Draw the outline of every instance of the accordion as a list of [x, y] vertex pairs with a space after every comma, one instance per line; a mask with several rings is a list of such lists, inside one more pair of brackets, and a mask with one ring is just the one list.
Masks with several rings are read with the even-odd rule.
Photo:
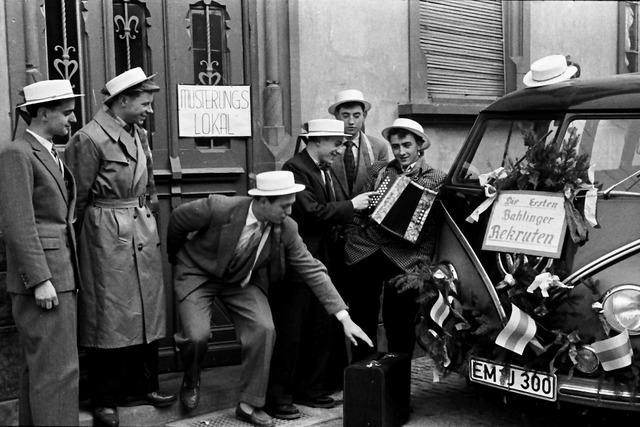
[[387, 175], [380, 184], [372, 198], [372, 205], [376, 207], [371, 215], [371, 219], [390, 232], [412, 243], [420, 241], [422, 231], [426, 220], [437, 193], [420, 185], [406, 176], [398, 176], [392, 184], [391, 178]]

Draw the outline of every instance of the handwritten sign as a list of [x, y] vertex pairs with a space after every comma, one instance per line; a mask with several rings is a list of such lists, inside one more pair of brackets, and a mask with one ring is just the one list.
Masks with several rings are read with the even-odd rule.
[[522, 253], [532, 255], [556, 258], [560, 256], [566, 228], [565, 221], [564, 196], [558, 193], [527, 191], [502, 191], [494, 203], [486, 230], [482, 249], [494, 251]]
[[178, 85], [178, 111], [179, 137], [238, 137], [251, 136], [251, 117], [250, 86], [214, 86], [192, 85]]

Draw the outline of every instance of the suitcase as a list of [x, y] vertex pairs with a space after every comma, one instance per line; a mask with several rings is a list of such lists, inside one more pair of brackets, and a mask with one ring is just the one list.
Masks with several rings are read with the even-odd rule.
[[347, 367], [344, 372], [344, 390], [343, 421], [345, 427], [391, 427], [400, 426], [407, 421], [410, 410], [410, 357], [403, 353], [379, 353], [368, 359], [353, 364]]

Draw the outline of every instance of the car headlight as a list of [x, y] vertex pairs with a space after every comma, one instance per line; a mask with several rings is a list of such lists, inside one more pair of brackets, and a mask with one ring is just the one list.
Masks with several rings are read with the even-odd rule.
[[602, 306], [604, 317], [613, 330], [620, 332], [626, 329], [630, 335], [636, 335], [640, 334], [640, 286], [629, 284], [618, 286], [609, 290], [603, 297]]

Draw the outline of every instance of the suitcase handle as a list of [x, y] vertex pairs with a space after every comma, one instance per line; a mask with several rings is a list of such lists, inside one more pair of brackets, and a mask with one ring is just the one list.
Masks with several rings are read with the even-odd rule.
[[384, 360], [398, 357], [398, 353], [388, 353], [379, 359], [375, 360], [373, 360], [366, 365], [365, 365], [367, 368], [380, 367], [381, 365], [380, 361]]

